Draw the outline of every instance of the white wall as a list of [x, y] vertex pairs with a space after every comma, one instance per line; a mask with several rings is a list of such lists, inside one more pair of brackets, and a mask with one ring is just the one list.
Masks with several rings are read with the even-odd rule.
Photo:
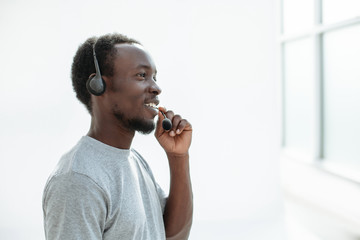
[[[47, 178], [62, 154], [75, 144], [81, 136], [87, 133], [90, 118], [84, 108], [76, 99], [71, 87], [70, 68], [73, 56], [79, 44], [90, 36], [114, 32], [124, 33], [141, 41], [150, 52], [157, 63], [159, 84], [163, 91], [160, 102], [169, 109], [173, 109], [192, 122], [194, 129], [194, 134], [191, 152], [191, 166], [195, 204], [194, 222], [191, 239], [283, 239], [282, 216], [282, 204], [278, 176], [279, 127], [276, 100], [275, 56], [276, 52], [275, 9], [275, 0], [193, 1], [162, 0], [152, 1], [44, 1], [7, 1], [0, 2], [0, 71], [1, 75], [0, 114], [0, 238], [5, 240], [12, 239], [44, 239], [42, 220], [41, 198], [43, 188]], [[167, 190], [169, 174], [165, 156], [152, 135], [145, 136], [137, 135], [134, 145], [148, 160], [160, 184]]]

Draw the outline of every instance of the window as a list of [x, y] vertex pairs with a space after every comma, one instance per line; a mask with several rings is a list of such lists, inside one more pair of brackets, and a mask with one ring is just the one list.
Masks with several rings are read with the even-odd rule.
[[284, 92], [284, 118], [285, 122], [284, 127], [284, 144], [288, 149], [311, 156], [313, 151], [314, 115], [314, 84], [314, 65], [312, 41], [308, 38], [298, 41], [294, 41], [286, 43], [283, 48], [284, 54], [284, 80], [283, 84]]
[[[279, 36], [282, 97], [282, 151], [284, 187], [288, 199], [294, 205], [308, 206], [310, 219], [303, 221], [316, 226], [313, 216], [315, 212], [327, 219], [335, 219], [331, 223], [348, 221], [350, 227], [338, 231], [349, 231], [356, 237], [360, 237], [360, 211], [355, 210], [353, 199], [360, 200], [360, 68], [360, 0], [302, 0], [281, 0], [281, 31]], [[316, 227], [320, 235], [327, 239], [326, 230], [321, 233], [320, 227]], [[333, 227], [324, 222], [329, 225], [323, 228]]]
[[[335, 171], [342, 169], [338, 174], [360, 182], [360, 1], [356, 0], [337, 1], [333, 0], [323, 0], [321, 6], [321, 1], [317, 0], [298, 1], [294, 0], [282, 0], [282, 10], [283, 14], [280, 41], [282, 53], [283, 123], [283, 146], [286, 151], [291, 152], [298, 156], [304, 156], [311, 161], [322, 161], [323, 165]], [[357, 171], [358, 177], [351, 171]]]
[[324, 106], [324, 151], [323, 155], [324, 161], [331, 165], [344, 169], [344, 174], [355, 180], [360, 179], [355, 175], [360, 175], [360, 24], [349, 26], [323, 34], [323, 68], [324, 74], [323, 78]]

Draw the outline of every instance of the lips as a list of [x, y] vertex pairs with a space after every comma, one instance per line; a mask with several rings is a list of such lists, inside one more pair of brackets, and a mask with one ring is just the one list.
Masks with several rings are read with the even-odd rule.
[[150, 107], [156, 109], [157, 109], [157, 105], [159, 104], [159, 100], [155, 99], [153, 99], [145, 102], [145, 106]]

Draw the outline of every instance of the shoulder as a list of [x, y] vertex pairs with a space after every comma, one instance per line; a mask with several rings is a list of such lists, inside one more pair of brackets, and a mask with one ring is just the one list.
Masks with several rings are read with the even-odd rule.
[[91, 141], [88, 137], [82, 137], [78, 143], [69, 151], [63, 155], [54, 170], [51, 174], [48, 181], [49, 181], [53, 178], [62, 179], [71, 179], [70, 176], [84, 176], [98, 184], [104, 183], [104, 176], [108, 175], [106, 172], [109, 167], [108, 156], [106, 156], [106, 151], [103, 151], [96, 146], [93, 145]]
[[82, 138], [75, 146], [61, 157], [59, 161], [51, 175], [52, 176], [64, 174], [71, 172], [75, 170], [79, 167], [79, 162], [81, 165], [81, 163], [86, 156], [88, 151], [86, 144]]
[[107, 195], [101, 186], [88, 176], [80, 173], [72, 172], [54, 175], [48, 180], [48, 181], [45, 187], [43, 195], [43, 199], [44, 203], [51, 201], [59, 202], [71, 200], [74, 201], [77, 199], [102, 199], [102, 201], [107, 199]]
[[[90, 194], [95, 192], [103, 194], [105, 188], [101, 185], [102, 183], [101, 178], [102, 172], [94, 159], [96, 157], [89, 146], [81, 139], [71, 150], [62, 156], [56, 167], [49, 177], [45, 186], [44, 193], [44, 199], [53, 195], [58, 195], [63, 194], [64, 196], [75, 193], [80, 196], [87, 193]], [[49, 196], [50, 193], [53, 194]]]

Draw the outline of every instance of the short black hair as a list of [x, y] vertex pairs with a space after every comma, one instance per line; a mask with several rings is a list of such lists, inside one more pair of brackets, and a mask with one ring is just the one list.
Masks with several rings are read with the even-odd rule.
[[84, 43], [80, 45], [73, 59], [71, 70], [71, 76], [73, 87], [77, 97], [86, 107], [91, 115], [92, 111], [91, 96], [86, 87], [86, 83], [88, 79], [91, 74], [96, 72], [94, 63], [93, 52], [93, 48], [94, 48], [101, 72], [102, 75], [111, 77], [114, 73], [114, 65], [113, 61], [116, 55], [117, 51], [114, 45], [124, 43], [133, 44], [137, 44], [141, 45], [141, 43], [134, 39], [128, 37], [124, 35], [117, 33], [108, 34], [98, 37], [92, 37], [87, 39]]

